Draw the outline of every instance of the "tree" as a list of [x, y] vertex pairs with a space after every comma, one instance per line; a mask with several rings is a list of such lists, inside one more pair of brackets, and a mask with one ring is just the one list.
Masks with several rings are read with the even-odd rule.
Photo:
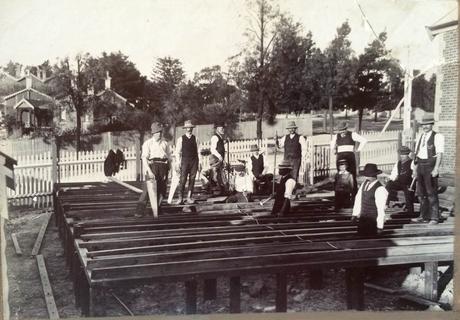
[[[411, 103], [413, 108], [419, 108], [425, 111], [433, 112], [434, 108], [435, 93], [436, 87], [436, 75], [432, 74], [428, 82], [424, 76], [420, 76], [414, 79], [412, 83], [412, 96]], [[421, 72], [418, 70], [414, 70], [414, 76], [416, 76]]]
[[175, 59], [169, 56], [167, 57], [158, 59], [152, 72], [151, 80], [155, 83], [159, 90], [162, 99], [168, 99], [176, 87], [177, 88], [184, 81], [185, 77], [185, 73], [183, 69], [182, 64], [179, 59]]

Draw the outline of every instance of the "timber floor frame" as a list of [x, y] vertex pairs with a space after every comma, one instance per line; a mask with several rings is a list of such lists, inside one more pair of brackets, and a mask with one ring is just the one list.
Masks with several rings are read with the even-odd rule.
[[363, 310], [365, 271], [367, 267], [398, 265], [424, 266], [425, 273], [425, 298], [436, 301], [438, 297], [437, 268], [441, 265], [453, 263], [454, 218], [450, 217], [437, 225], [410, 223], [411, 216], [399, 209], [388, 209], [384, 234], [373, 238], [358, 237], [356, 224], [351, 223], [351, 209], [335, 212], [332, 198], [319, 194], [295, 202], [289, 216], [277, 217], [270, 215], [271, 200], [261, 207], [258, 201], [250, 203], [206, 203], [204, 195], [197, 194], [198, 204], [183, 206], [162, 204], [159, 219], [149, 215], [140, 218], [134, 216], [138, 193], [114, 183], [71, 183], [56, 185], [54, 190], [55, 218], [64, 245], [66, 261], [72, 276], [76, 303], [88, 317], [99, 315], [98, 301], [106, 289], [112, 287], [130, 287], [163, 281], [185, 283], [186, 314], [197, 313], [197, 281], [204, 281], [204, 299], [216, 298], [216, 277], [229, 279], [229, 311], [234, 314], [241, 311], [241, 277], [253, 274], [276, 274], [276, 312], [287, 312], [287, 274], [309, 272], [311, 288], [320, 289], [322, 285], [322, 271], [334, 267], [346, 268], [347, 309]]

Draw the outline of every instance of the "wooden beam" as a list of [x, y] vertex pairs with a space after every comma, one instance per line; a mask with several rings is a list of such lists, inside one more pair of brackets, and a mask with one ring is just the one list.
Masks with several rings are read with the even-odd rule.
[[454, 263], [450, 264], [448, 268], [440, 277], [438, 281], [438, 299], [436, 300], [440, 300], [439, 299], [450, 281], [451, 281], [453, 277], [454, 267], [453, 269], [453, 264]]
[[16, 233], [12, 233], [11, 235], [12, 239], [16, 254], [20, 256], [22, 255], [22, 251], [18, 242]]
[[232, 277], [230, 277], [230, 308], [229, 306], [230, 313], [240, 313], [241, 311], [241, 286], [240, 277], [236, 276]]
[[46, 268], [44, 259], [42, 255], [37, 255], [36, 258], [37, 263], [41, 281], [48, 312], [50, 319], [59, 319], [59, 315], [54, 298], [51, 286], [49, 280]]
[[277, 273], [276, 276], [276, 312], [286, 312], [287, 310], [287, 277], [286, 273]]
[[424, 264], [425, 266], [425, 283], [424, 298], [425, 298], [432, 301], [436, 301], [438, 298], [438, 262], [428, 262]]
[[109, 180], [116, 183], [133, 191], [140, 194], [141, 192], [142, 194], [142, 190], [120, 180], [114, 177], [108, 177], [108, 181]]
[[153, 216], [156, 220], [158, 217], [158, 196], [157, 183], [155, 178], [154, 177], [151, 179], [149, 179], [145, 181], [145, 182], [147, 186], [148, 195], [153, 214]]
[[190, 280], [185, 282], [186, 310], [186, 314], [196, 314], [197, 310], [197, 284], [196, 280]]
[[52, 214], [51, 213], [47, 213], [45, 217], [45, 220], [42, 225], [40, 229], [39, 233], [37, 237], [31, 254], [32, 256], [36, 256], [39, 253], [44, 236], [48, 225]]

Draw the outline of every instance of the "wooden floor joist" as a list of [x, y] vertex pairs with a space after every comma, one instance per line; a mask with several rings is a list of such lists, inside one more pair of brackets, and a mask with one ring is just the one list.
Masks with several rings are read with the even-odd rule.
[[50, 319], [59, 319], [59, 315], [54, 298], [50, 282], [48, 276], [46, 268], [45, 261], [42, 255], [37, 255], [36, 258], [37, 263], [41, 281], [48, 312]]
[[16, 233], [12, 233], [11, 235], [12, 239], [16, 254], [20, 256], [22, 255], [22, 251], [20, 247], [19, 242], [18, 242]]
[[47, 213], [44, 221], [41, 227], [37, 237], [31, 254], [32, 256], [36, 256], [39, 253], [44, 236], [51, 217], [52, 215], [52, 213]]

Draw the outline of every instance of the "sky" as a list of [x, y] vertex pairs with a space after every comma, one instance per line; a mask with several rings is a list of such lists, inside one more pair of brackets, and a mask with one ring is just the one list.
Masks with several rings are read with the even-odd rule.
[[[72, 56], [79, 52], [88, 52], [97, 57], [102, 52], [120, 51], [129, 56], [143, 75], [150, 76], [155, 59], [168, 56], [180, 59], [189, 78], [203, 68], [218, 64], [225, 68], [228, 57], [238, 54], [246, 44], [245, 34], [251, 18], [244, 0], [46, 0], [0, 0], [0, 65], [6, 65], [10, 60], [27, 65], [37, 65], [48, 59], [53, 63], [59, 57]], [[352, 28], [350, 39], [355, 52], [359, 55], [374, 36], [363, 18], [358, 6], [360, 4], [369, 22], [377, 33], [386, 30], [388, 34], [387, 46], [392, 50], [393, 56], [399, 59], [404, 67], [409, 64], [412, 68], [423, 69], [438, 62], [439, 52], [434, 41], [429, 40], [425, 27], [447, 20], [457, 19], [457, 2], [453, 0], [278, 0], [281, 11], [286, 12], [303, 25], [304, 32], [311, 31], [315, 42], [322, 50], [333, 39], [337, 27], [347, 20]]]

